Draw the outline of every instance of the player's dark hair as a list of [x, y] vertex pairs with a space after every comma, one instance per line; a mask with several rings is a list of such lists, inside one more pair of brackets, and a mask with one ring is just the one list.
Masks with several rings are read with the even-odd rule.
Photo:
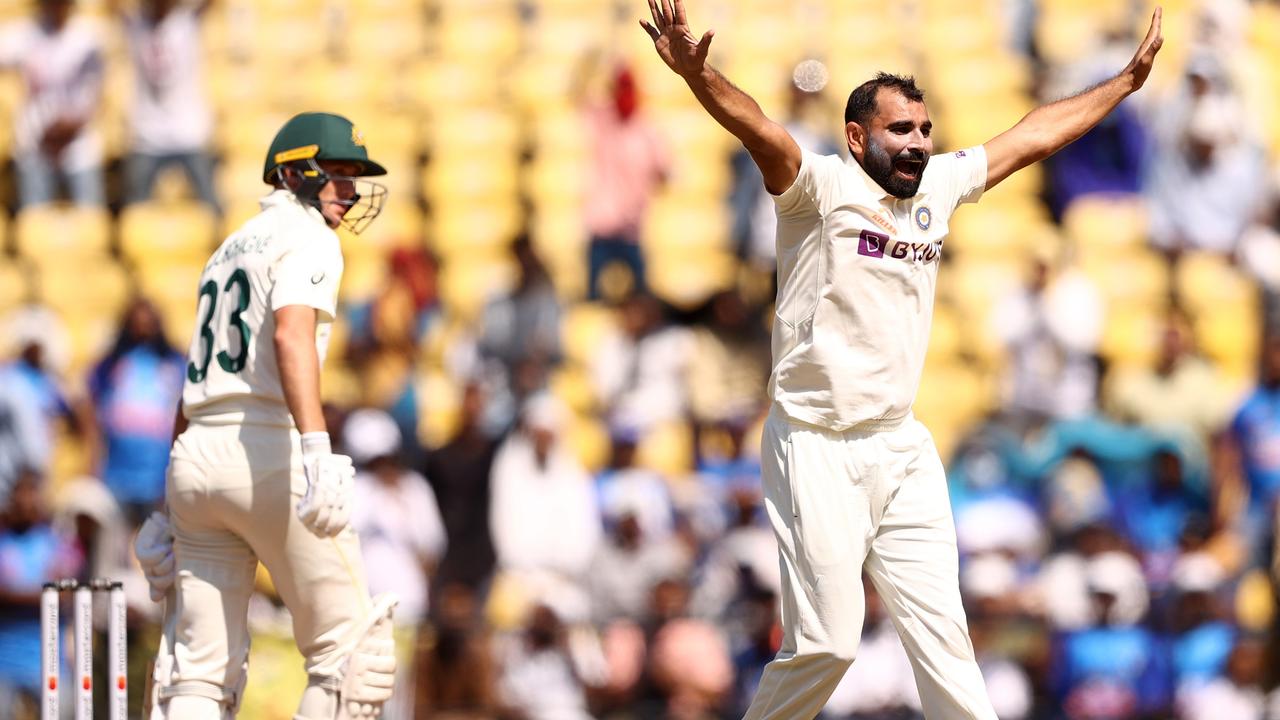
[[886, 88], [899, 92], [907, 99], [914, 102], [924, 102], [924, 93], [917, 85], [913, 76], [901, 76], [883, 72], [879, 72], [874, 78], [865, 82], [853, 90], [849, 97], [845, 111], [845, 123], [854, 122], [865, 127], [876, 111], [876, 97], [879, 89]]

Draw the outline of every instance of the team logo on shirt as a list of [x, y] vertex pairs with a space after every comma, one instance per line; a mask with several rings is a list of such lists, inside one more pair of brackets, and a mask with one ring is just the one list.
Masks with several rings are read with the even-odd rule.
[[917, 226], [923, 231], [927, 231], [931, 224], [932, 219], [931, 215], [931, 211], [928, 206], [921, 205], [915, 212], [914, 217]]
[[313, 285], [317, 285], [324, 281], [325, 277], [325, 273], [322, 271], [315, 273], [311, 278], [311, 282]]

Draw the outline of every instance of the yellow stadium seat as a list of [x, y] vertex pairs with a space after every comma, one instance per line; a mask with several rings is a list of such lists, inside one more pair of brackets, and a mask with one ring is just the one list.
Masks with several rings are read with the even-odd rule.
[[395, 64], [411, 60], [427, 50], [428, 38], [425, 13], [418, 8], [411, 7], [368, 12], [348, 8], [348, 20], [341, 34], [345, 43], [345, 56], [351, 60], [350, 65], [367, 68], [372, 64], [390, 68]]
[[1233, 379], [1251, 381], [1256, 378], [1258, 353], [1260, 344], [1261, 316], [1256, 302], [1243, 300], [1233, 303], [1214, 304], [1202, 309], [1193, 319], [1198, 348], [1208, 357], [1215, 361], [1223, 372]]
[[487, 203], [459, 203], [432, 208], [432, 216], [428, 224], [428, 245], [446, 259], [465, 253], [479, 252], [483, 253], [506, 247], [520, 229], [522, 220], [520, 208], [513, 197], [506, 200]]
[[442, 303], [449, 315], [461, 320], [474, 323], [487, 302], [498, 293], [503, 292], [513, 286], [516, 274], [515, 264], [509, 257], [498, 253], [483, 252], [453, 257], [442, 265], [439, 277], [440, 295]]
[[596, 393], [590, 375], [583, 366], [576, 364], [565, 364], [554, 370], [548, 382], [549, 389], [572, 410], [577, 413], [584, 414], [596, 411]]
[[561, 435], [562, 439], [574, 453], [587, 471], [591, 473], [599, 472], [605, 467], [612, 449], [608, 430], [602, 421], [588, 415], [574, 415]]
[[15, 307], [28, 301], [31, 293], [28, 270], [22, 263], [3, 259], [0, 255], [0, 315]]
[[1257, 291], [1253, 281], [1231, 264], [1225, 257], [1210, 252], [1192, 252], [1182, 256], [1176, 265], [1174, 283], [1180, 302], [1194, 314], [1221, 304], [1237, 304], [1254, 301]]
[[704, 249], [728, 248], [730, 217], [728, 209], [722, 204], [690, 201], [673, 193], [665, 192], [657, 197], [650, 207], [648, 215], [642, 234], [642, 245], [647, 250], [671, 249], [677, 251]]
[[519, 50], [521, 26], [514, 3], [476, 3], [475, 5], [442, 7], [436, 32], [437, 51], [441, 57], [457, 61], [480, 64], [492, 68], [500, 65], [514, 56]]
[[1106, 315], [1102, 338], [1099, 347], [1099, 354], [1113, 364], [1146, 367], [1152, 365], [1157, 357], [1160, 332], [1163, 325], [1163, 309], [1139, 304], [1110, 307]]
[[618, 330], [618, 319], [615, 311], [601, 304], [592, 302], [578, 302], [570, 305], [566, 308], [561, 321], [561, 337], [562, 349], [569, 364], [588, 368], [593, 361], [602, 339]]
[[710, 249], [664, 247], [647, 251], [646, 264], [646, 274], [650, 288], [655, 295], [676, 307], [689, 310], [704, 302], [714, 293], [731, 288], [735, 280], [738, 267], [737, 257], [727, 251]]
[[1092, 247], [1104, 252], [1109, 250], [1141, 247], [1146, 244], [1148, 223], [1146, 203], [1138, 196], [1087, 195], [1075, 199], [1064, 212], [1062, 222], [1066, 235], [1084, 254]]
[[434, 153], [448, 153], [478, 156], [494, 153], [504, 155], [518, 150], [522, 130], [513, 114], [498, 108], [459, 108], [451, 112], [434, 115], [426, 125], [425, 146]]
[[457, 155], [450, 152], [433, 155], [432, 160], [423, 170], [421, 178], [423, 193], [431, 204], [451, 204], [455, 202], [475, 202], [500, 201], [516, 196], [518, 167], [516, 157], [509, 157], [463, 154]]
[[350, 258], [372, 256], [385, 259], [387, 251], [393, 248], [405, 245], [420, 245], [424, 234], [424, 225], [422, 212], [415, 202], [407, 201], [395, 201], [386, 203], [380, 215], [358, 235], [353, 235], [343, 227], [338, 230], [345, 257]]
[[1167, 301], [1169, 289], [1169, 273], [1165, 259], [1160, 254], [1145, 248], [1139, 247], [1124, 251], [1107, 253], [1099, 252], [1081, 256], [1081, 268], [1102, 292], [1110, 305], [1137, 304], [1163, 308]]
[[636, 450], [636, 462], [639, 467], [650, 469], [668, 479], [686, 476], [693, 469], [693, 432], [686, 422], [673, 421], [660, 424], [646, 432], [640, 440]]
[[965, 429], [971, 426], [996, 405], [996, 392], [990, 377], [963, 363], [939, 358], [926, 363], [913, 409], [915, 416], [929, 428], [942, 459], [948, 460]]
[[21, 209], [16, 218], [15, 243], [18, 254], [28, 258], [38, 265], [54, 262], [60, 264], [72, 259], [101, 255], [109, 252], [110, 220], [105, 208], [89, 207], [52, 203]]
[[418, 111], [436, 114], [454, 112], [461, 107], [492, 107], [498, 105], [501, 87], [500, 78], [493, 69], [463, 62], [450, 61], [438, 58], [420, 58], [405, 66], [404, 72], [397, 74], [400, 85], [398, 96], [406, 99]]
[[348, 256], [345, 260], [340, 290], [340, 302], [348, 304], [371, 300], [386, 284], [387, 271], [385, 258], [380, 254]]
[[145, 202], [129, 206], [121, 213], [119, 226], [121, 253], [136, 264], [167, 263], [184, 260], [199, 265], [209, 258], [219, 222], [213, 212], [201, 203], [189, 201], [174, 203]]

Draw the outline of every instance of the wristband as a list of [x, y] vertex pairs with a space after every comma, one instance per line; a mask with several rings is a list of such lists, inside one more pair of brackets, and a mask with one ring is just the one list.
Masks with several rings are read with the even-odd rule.
[[315, 457], [321, 455], [328, 455], [332, 453], [331, 446], [330, 437], [327, 432], [319, 431], [321, 432], [310, 432], [301, 434], [301, 446], [304, 459]]

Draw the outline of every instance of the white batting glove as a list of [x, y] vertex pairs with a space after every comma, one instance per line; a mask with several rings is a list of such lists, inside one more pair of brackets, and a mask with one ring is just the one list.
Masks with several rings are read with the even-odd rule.
[[340, 694], [341, 706], [338, 715], [339, 720], [371, 720], [381, 717], [384, 703], [392, 697], [397, 666], [392, 618], [398, 599], [393, 593], [385, 593], [373, 598], [373, 609], [366, 619], [367, 626], [359, 633], [359, 637], [346, 662]]
[[308, 485], [305, 495], [297, 506], [297, 515], [304, 525], [319, 537], [332, 537], [338, 535], [349, 523], [354, 485], [354, 468], [350, 456], [332, 454], [328, 432], [304, 433], [301, 438], [304, 471]]
[[148, 583], [152, 602], [160, 602], [174, 583], [176, 565], [173, 550], [173, 537], [167, 516], [159, 511], [151, 513], [142, 525], [134, 542], [134, 551]]

